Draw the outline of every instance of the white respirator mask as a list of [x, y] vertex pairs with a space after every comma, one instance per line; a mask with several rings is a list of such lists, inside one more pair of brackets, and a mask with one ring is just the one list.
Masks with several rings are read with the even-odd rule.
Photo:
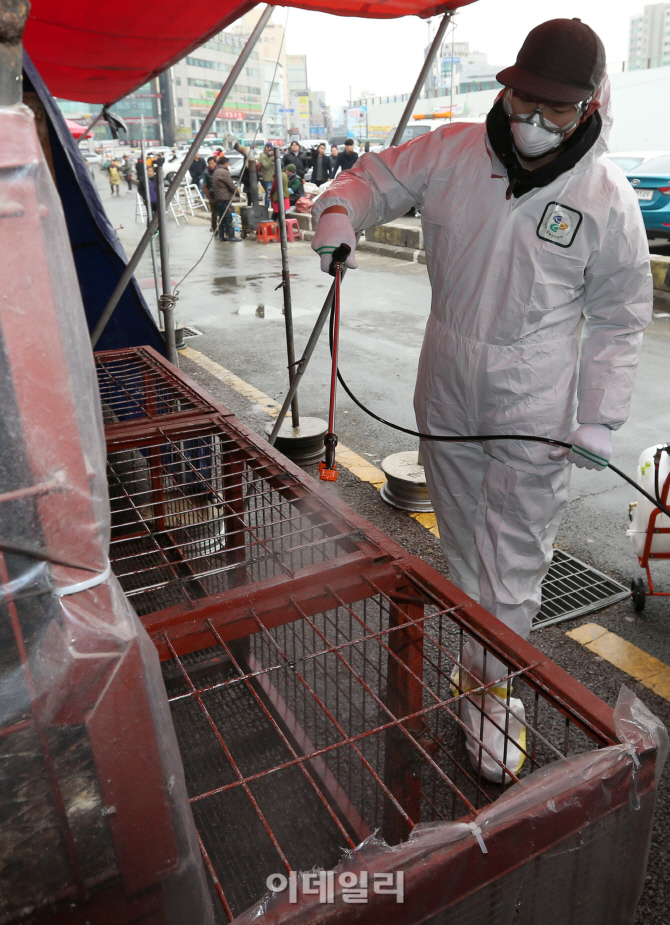
[[511, 101], [511, 91], [508, 87], [503, 94], [503, 107], [510, 121], [513, 138], [516, 149], [523, 157], [536, 158], [548, 153], [556, 148], [563, 142], [565, 135], [575, 128], [582, 116], [586, 112], [591, 98], [575, 105], [576, 113], [573, 119], [566, 125], [562, 127], [557, 126], [545, 117], [543, 110], [539, 106], [530, 113], [526, 114], [520, 114], [514, 113]]
[[538, 157], [548, 153], [560, 145], [563, 140], [564, 133], [552, 132], [541, 125], [537, 113], [534, 113], [532, 121], [526, 122], [512, 122], [511, 127], [515, 147], [521, 155], [530, 158]]

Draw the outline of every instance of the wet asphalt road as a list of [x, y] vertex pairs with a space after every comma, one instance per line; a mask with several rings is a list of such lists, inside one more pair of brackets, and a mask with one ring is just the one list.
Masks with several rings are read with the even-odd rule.
[[[279, 284], [280, 258], [278, 245], [213, 243], [182, 287], [176, 314], [179, 320], [204, 332], [186, 343], [281, 402], [287, 386], [285, 340]], [[415, 427], [412, 399], [417, 360], [429, 307], [430, 290], [425, 267], [361, 253], [358, 271], [349, 274], [343, 286], [341, 368], [353, 391], [380, 414], [406, 426]], [[627, 600], [585, 618], [534, 632], [530, 641], [607, 702], [613, 705], [624, 682], [670, 727], [670, 704], [570, 639], [565, 631], [584, 622], [597, 622], [670, 665], [670, 597], [649, 600], [643, 617], [635, 616]], [[562, 548], [625, 583], [640, 572], [626, 536], [628, 503], [635, 493], [610, 472], [597, 473], [574, 470], [568, 510], [556, 542]], [[614, 437], [614, 463], [633, 475], [639, 454], [648, 446], [670, 438], [669, 378], [670, 318], [656, 316], [646, 335], [629, 422]], [[437, 539], [409, 517], [384, 505], [375, 489], [343, 470], [336, 489], [348, 504], [412, 552], [446, 575], [446, 567]], [[670, 773], [666, 767], [660, 790], [646, 883], [635, 925], [666, 925], [670, 919]], [[307, 243], [290, 244], [296, 351], [301, 353], [329, 285]], [[390, 430], [364, 415], [346, 396], [340, 397], [337, 429], [341, 442], [378, 465], [387, 454], [416, 447], [414, 439]], [[266, 412], [184, 358], [181, 367], [215, 395], [259, 434], [269, 419]], [[209, 239], [206, 225], [171, 225], [171, 276], [177, 282], [201, 255]], [[301, 413], [326, 418], [329, 352], [323, 336], [300, 391]], [[104, 182], [99, 185], [112, 221], [129, 253], [141, 234], [141, 226], [133, 223], [134, 196], [111, 202]], [[670, 591], [670, 563], [659, 563], [655, 569], [660, 587]], [[145, 257], [137, 276], [149, 280], [151, 265]], [[144, 293], [155, 313], [152, 289]]]

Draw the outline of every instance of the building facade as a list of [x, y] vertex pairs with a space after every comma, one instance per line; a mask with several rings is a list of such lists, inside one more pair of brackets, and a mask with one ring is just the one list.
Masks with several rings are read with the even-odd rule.
[[[287, 70], [286, 38], [284, 25], [270, 21], [263, 30], [257, 46], [261, 66], [264, 114], [262, 125], [263, 139], [283, 144], [287, 136], [289, 100]], [[263, 9], [259, 6], [247, 13], [231, 27], [231, 31], [247, 36], [251, 33], [261, 15]]]
[[[148, 143], [159, 144], [164, 143], [164, 136], [162, 116], [162, 96], [157, 78], [149, 82], [113, 105], [110, 110], [122, 117], [128, 128], [128, 140], [121, 134], [121, 140], [138, 141], [144, 138]], [[58, 99], [56, 103], [66, 118], [84, 125], [90, 123], [100, 111], [101, 105]], [[95, 142], [111, 140], [112, 136], [106, 123], [102, 122], [97, 124], [93, 131]]]
[[310, 105], [309, 86], [307, 70], [307, 59], [305, 55], [287, 55], [287, 79], [290, 109], [289, 117], [289, 135], [298, 137], [302, 139], [310, 139]]
[[[171, 90], [174, 107], [175, 134], [178, 140], [188, 141], [198, 132], [248, 36], [230, 31], [223, 31], [205, 43], [170, 69]], [[229, 133], [241, 140], [252, 138], [256, 133], [261, 134], [263, 79], [259, 50], [254, 50], [213, 125], [211, 135], [220, 139]]]
[[327, 104], [324, 91], [310, 91], [309, 95], [310, 105], [310, 140], [318, 138], [323, 139], [327, 139], [333, 134], [332, 129], [332, 122], [330, 108]]
[[503, 66], [489, 65], [485, 53], [469, 50], [469, 42], [453, 42], [449, 39], [444, 41], [435, 60], [424, 85], [424, 92], [429, 96], [443, 96], [452, 94], [464, 94], [500, 88], [495, 76]]
[[645, 6], [643, 13], [632, 16], [630, 22], [628, 58], [628, 70], [635, 70], [646, 69], [670, 65], [670, 3], [659, 3]]

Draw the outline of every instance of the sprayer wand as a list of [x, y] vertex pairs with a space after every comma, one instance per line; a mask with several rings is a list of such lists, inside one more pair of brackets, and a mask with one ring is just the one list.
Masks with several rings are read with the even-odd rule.
[[338, 441], [335, 429], [336, 399], [338, 376], [339, 323], [340, 317], [340, 294], [342, 271], [344, 262], [351, 252], [351, 248], [346, 244], [342, 244], [333, 252], [329, 272], [335, 279], [335, 287], [331, 328], [331, 351], [332, 359], [328, 431], [324, 439], [325, 451], [325, 460], [319, 461], [319, 475], [321, 480], [336, 481], [338, 477], [335, 451]]

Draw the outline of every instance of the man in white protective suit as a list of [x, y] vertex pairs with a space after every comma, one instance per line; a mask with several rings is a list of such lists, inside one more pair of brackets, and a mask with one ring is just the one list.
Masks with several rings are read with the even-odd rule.
[[[514, 440], [451, 444], [422, 440], [426, 477], [453, 583], [526, 639], [541, 602], [541, 584], [551, 561], [552, 546], [567, 503], [571, 464], [602, 470], [611, 457], [611, 435], [627, 418], [643, 331], [652, 316], [652, 283], [647, 239], [635, 193], [623, 173], [604, 158], [611, 124], [604, 46], [597, 35], [578, 19], [555, 19], [531, 30], [514, 65], [496, 75], [504, 88], [483, 124], [448, 124], [396, 148], [364, 156], [317, 200], [312, 213], [319, 222], [312, 244], [327, 271], [334, 248], [343, 242], [352, 248], [346, 265], [355, 269], [356, 232], [404, 215], [412, 205], [421, 212], [432, 299], [414, 397], [419, 431], [434, 434], [530, 434], [574, 443], [573, 451]], [[479, 736], [482, 706], [485, 712], [484, 751], [468, 738], [470, 758], [488, 778], [501, 781], [504, 765], [514, 772], [523, 765], [524, 710], [519, 698], [511, 698], [510, 740], [504, 746], [505, 708], [494, 694], [463, 702], [463, 718]], [[507, 671], [470, 639], [464, 654], [464, 671], [454, 673], [453, 684], [461, 691], [503, 676]], [[576, 332], [583, 314], [585, 320], [579, 344]]]

